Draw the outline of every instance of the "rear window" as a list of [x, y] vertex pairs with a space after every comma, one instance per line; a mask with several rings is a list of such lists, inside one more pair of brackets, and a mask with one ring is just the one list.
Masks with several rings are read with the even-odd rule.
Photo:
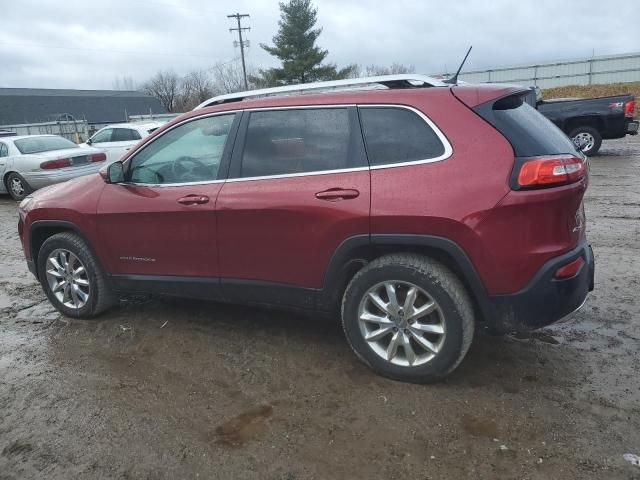
[[135, 130], [127, 128], [114, 128], [111, 139], [112, 142], [125, 141], [131, 141], [140, 140], [141, 138], [140, 134]]
[[485, 103], [474, 108], [475, 111], [497, 129], [511, 144], [517, 157], [523, 157], [558, 154], [576, 154], [576, 148], [572, 141], [555, 125], [525, 101], [526, 93], [505, 97], [494, 102]]
[[440, 157], [445, 151], [444, 145], [436, 134], [424, 120], [414, 112], [404, 108], [394, 107], [360, 107], [360, 115], [368, 157], [371, 165], [384, 165], [430, 159]]
[[35, 136], [16, 140], [15, 139], [14, 144], [22, 154], [32, 154], [55, 150], [59, 150], [79, 147], [76, 144], [62, 137], [54, 136], [45, 136], [39, 137]]

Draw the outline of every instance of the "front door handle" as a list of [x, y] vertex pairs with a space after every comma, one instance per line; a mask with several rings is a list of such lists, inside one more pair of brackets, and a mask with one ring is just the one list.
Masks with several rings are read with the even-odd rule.
[[354, 189], [332, 188], [327, 190], [319, 192], [315, 194], [316, 198], [322, 200], [331, 201], [335, 201], [349, 199], [353, 199], [358, 197], [360, 193], [358, 190]]
[[191, 194], [193, 195], [188, 195], [178, 199], [177, 202], [184, 205], [194, 205], [205, 204], [209, 202], [209, 197], [205, 195], [199, 195]]

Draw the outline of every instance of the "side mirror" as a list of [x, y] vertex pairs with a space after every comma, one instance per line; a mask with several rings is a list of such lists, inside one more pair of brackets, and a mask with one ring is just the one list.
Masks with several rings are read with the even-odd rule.
[[85, 143], [88, 145], [91, 145], [93, 143], [91, 138], [88, 138]]
[[105, 179], [106, 183], [115, 184], [124, 182], [124, 168], [122, 163], [117, 161], [111, 164], [107, 167], [106, 173], [106, 177]]

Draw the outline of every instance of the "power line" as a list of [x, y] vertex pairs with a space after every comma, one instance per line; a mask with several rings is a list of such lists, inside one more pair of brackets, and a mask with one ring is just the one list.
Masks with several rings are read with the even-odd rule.
[[163, 52], [152, 52], [146, 51], [138, 52], [107, 49], [103, 49], [80, 47], [74, 47], [55, 45], [27, 43], [18, 43], [0, 42], [0, 45], [6, 46], [29, 47], [46, 48], [57, 49], [72, 50], [89, 51], [135, 55], [152, 55], [163, 56], [186, 57], [210, 58], [212, 55], [200, 54], [192, 54], [186, 53], [178, 54], [174, 54]]
[[242, 33], [244, 31], [250, 31], [250, 27], [241, 27], [241, 18], [248, 18], [250, 14], [241, 14], [237, 13], [233, 14], [227, 15], [228, 18], [235, 18], [237, 21], [237, 28], [230, 28], [229, 30], [230, 32], [237, 31], [239, 38], [239, 43], [241, 54], [245, 90], [248, 90], [248, 86], [246, 70], [244, 51], [245, 43], [243, 40]]

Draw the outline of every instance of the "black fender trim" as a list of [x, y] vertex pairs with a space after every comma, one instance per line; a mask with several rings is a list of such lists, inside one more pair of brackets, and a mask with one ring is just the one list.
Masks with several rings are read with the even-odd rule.
[[399, 245], [411, 247], [424, 247], [439, 250], [449, 255], [459, 269], [458, 273], [462, 276], [463, 281], [471, 291], [469, 292], [475, 300], [480, 310], [480, 312], [484, 320], [488, 320], [494, 318], [495, 314], [495, 309], [489, 298], [488, 294], [480, 277], [465, 251], [455, 242], [444, 237], [428, 235], [414, 234], [371, 234], [371, 242], [374, 247], [387, 245], [392, 246]]
[[69, 221], [57, 220], [38, 220], [31, 223], [29, 230], [28, 244], [27, 247], [31, 255], [31, 259], [34, 265], [32, 272], [38, 278], [37, 267], [38, 260], [33, 248], [32, 241], [35, 232], [44, 228], [58, 228], [72, 231], [80, 237], [86, 244], [100, 267], [105, 271], [100, 258], [96, 255], [95, 250], [82, 231], [75, 223]]

